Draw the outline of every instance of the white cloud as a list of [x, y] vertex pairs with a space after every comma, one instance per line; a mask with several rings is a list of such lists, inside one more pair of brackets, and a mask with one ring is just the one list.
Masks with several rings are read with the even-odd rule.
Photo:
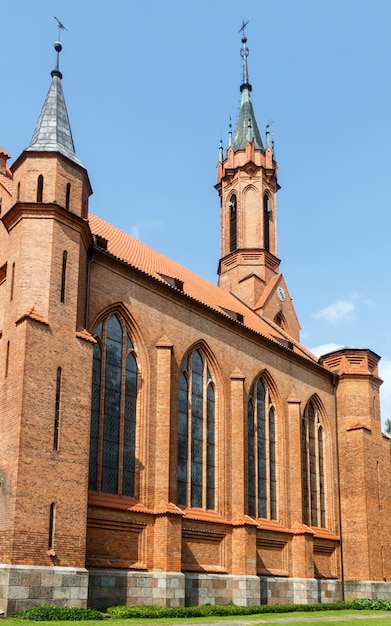
[[383, 426], [386, 419], [391, 419], [391, 360], [381, 359], [379, 363], [379, 375], [384, 381], [380, 388], [381, 412], [382, 422]]
[[344, 347], [340, 345], [335, 343], [329, 343], [325, 344], [322, 344], [318, 346], [308, 348], [315, 356], [319, 357], [328, 353], [339, 349]]
[[139, 229], [136, 225], [133, 225], [131, 229], [131, 233], [130, 233], [135, 239], [139, 239], [140, 238]]
[[332, 304], [318, 312], [313, 314], [313, 318], [319, 319], [323, 318], [328, 322], [335, 324], [345, 319], [349, 318], [354, 309], [354, 304], [350, 301], [339, 300], [333, 304]]

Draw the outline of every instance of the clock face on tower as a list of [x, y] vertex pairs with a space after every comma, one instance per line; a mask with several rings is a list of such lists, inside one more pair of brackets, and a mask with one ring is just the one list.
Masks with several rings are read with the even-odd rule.
[[284, 302], [286, 298], [286, 295], [284, 289], [280, 286], [278, 286], [276, 290], [276, 292], [278, 299], [282, 302]]

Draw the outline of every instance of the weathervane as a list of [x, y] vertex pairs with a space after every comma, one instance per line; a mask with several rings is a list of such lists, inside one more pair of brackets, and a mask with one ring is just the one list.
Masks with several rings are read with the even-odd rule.
[[243, 83], [241, 89], [245, 84], [251, 90], [251, 86], [249, 86], [248, 76], [247, 63], [247, 58], [249, 54], [249, 50], [246, 46], [247, 39], [245, 35], [245, 29], [249, 22], [249, 21], [245, 22], [243, 18], [241, 27], [238, 33], [242, 32], [242, 47], [240, 53], [243, 59]]
[[58, 41], [60, 41], [61, 31], [62, 30], [68, 30], [55, 15], [54, 18], [57, 22], [59, 31], [58, 34]]
[[242, 26], [239, 31], [243, 33], [243, 36], [245, 36], [245, 29], [249, 22], [249, 19], [246, 23], [243, 18], [242, 22]]

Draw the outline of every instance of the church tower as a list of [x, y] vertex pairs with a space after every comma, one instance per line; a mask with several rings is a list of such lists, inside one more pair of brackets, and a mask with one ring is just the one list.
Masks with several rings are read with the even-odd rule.
[[275, 323], [295, 339], [299, 339], [300, 327], [283, 278], [279, 271], [280, 261], [277, 256], [277, 237], [276, 194], [279, 188], [277, 180], [277, 164], [275, 160], [268, 127], [264, 146], [254, 112], [251, 97], [252, 86], [249, 81], [247, 60], [249, 52], [243, 24], [242, 49], [243, 69], [240, 110], [234, 136], [230, 128], [228, 147], [225, 157], [221, 144], [218, 167], [218, 181], [216, 188], [219, 193], [221, 202], [220, 215], [220, 258], [218, 271], [220, 287], [232, 293], [255, 311]]
[[[1, 149], [3, 177], [0, 192], [2, 211], [0, 217], [0, 415], [0, 550], [1, 557], [0, 610], [10, 614], [15, 611], [21, 580], [33, 581], [34, 567], [38, 566], [42, 575], [41, 595], [33, 598], [54, 600], [56, 592], [75, 604], [86, 604], [87, 573], [85, 569], [86, 513], [87, 507], [86, 488], [88, 469], [90, 390], [93, 339], [84, 329], [86, 325], [89, 255], [92, 239], [87, 219], [91, 188], [87, 172], [76, 155], [63, 94], [59, 66], [60, 42], [55, 42], [56, 64], [51, 74], [52, 81], [30, 144], [9, 169], [5, 163], [9, 155]], [[73, 575], [72, 592], [67, 581]]]

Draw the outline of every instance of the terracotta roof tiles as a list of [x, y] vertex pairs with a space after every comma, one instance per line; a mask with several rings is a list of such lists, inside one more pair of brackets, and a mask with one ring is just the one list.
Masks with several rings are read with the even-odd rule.
[[242, 316], [243, 322], [237, 320], [237, 323], [283, 346], [293, 345], [293, 351], [312, 361], [317, 362], [316, 357], [299, 343], [294, 340], [278, 326], [250, 309], [233, 295], [213, 284], [172, 260], [98, 217], [89, 213], [89, 223], [92, 234], [107, 240], [107, 252], [111, 255], [143, 272], [164, 284], [169, 285], [178, 291], [182, 291], [186, 295], [229, 319], [235, 319], [226, 311], [232, 311]]

